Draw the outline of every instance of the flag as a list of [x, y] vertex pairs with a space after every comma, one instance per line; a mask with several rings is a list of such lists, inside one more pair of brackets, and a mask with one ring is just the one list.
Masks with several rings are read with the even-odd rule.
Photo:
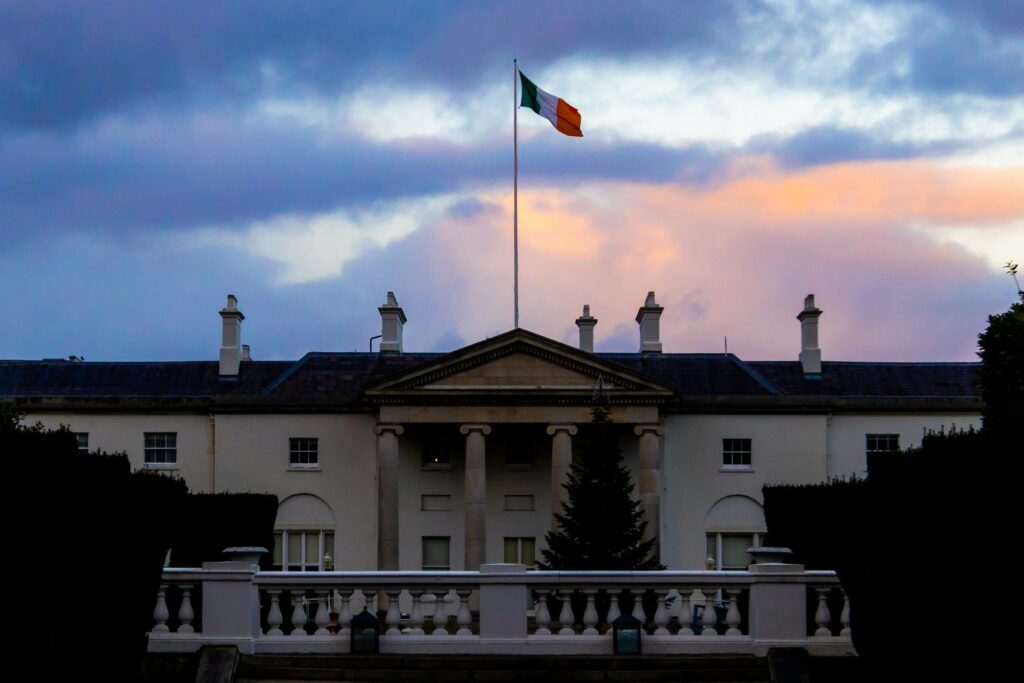
[[521, 72], [519, 72], [522, 86], [522, 96], [520, 106], [531, 109], [541, 116], [549, 120], [558, 131], [568, 136], [582, 137], [581, 124], [581, 117], [579, 111], [563, 100], [540, 89]]

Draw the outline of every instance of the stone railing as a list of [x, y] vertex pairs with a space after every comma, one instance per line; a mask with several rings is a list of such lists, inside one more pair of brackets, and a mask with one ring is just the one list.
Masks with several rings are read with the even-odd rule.
[[[243, 653], [348, 653], [351, 617], [364, 609], [381, 616], [380, 650], [385, 653], [603, 654], [612, 652], [610, 623], [627, 610], [644, 623], [643, 652], [652, 654], [693, 653], [765, 654], [770, 647], [802, 647], [816, 655], [852, 655], [847, 604], [833, 572], [805, 571], [801, 566], [781, 563], [752, 565], [749, 571], [564, 572], [528, 571], [521, 565], [484, 565], [479, 572], [259, 572], [254, 565], [241, 562], [206, 563], [203, 569], [167, 569], [154, 612], [155, 625], [149, 636], [150, 652], [188, 652], [207, 644], [236, 644]], [[201, 615], [195, 617], [191, 596], [202, 596]]]

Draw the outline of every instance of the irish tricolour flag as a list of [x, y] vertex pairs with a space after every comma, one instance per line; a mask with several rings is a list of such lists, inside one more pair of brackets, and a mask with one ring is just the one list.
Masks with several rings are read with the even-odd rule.
[[522, 86], [521, 106], [531, 109], [541, 116], [549, 120], [556, 129], [566, 135], [571, 136], [582, 137], [581, 124], [581, 117], [579, 111], [563, 100], [540, 89], [521, 72], [519, 72]]

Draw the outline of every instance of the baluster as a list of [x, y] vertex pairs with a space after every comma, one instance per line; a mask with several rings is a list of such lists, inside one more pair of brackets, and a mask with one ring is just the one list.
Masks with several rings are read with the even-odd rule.
[[191, 591], [194, 585], [181, 585], [182, 599], [178, 614], [180, 624], [177, 630], [178, 633], [194, 633], [194, 629], [191, 623], [194, 618], [194, 611], [191, 602]]
[[621, 613], [619, 603], [621, 596], [621, 591], [616, 588], [608, 590], [610, 600], [608, 612], [606, 618], [607, 628], [606, 633], [612, 633], [612, 623], [621, 616]]
[[548, 627], [551, 622], [551, 617], [547, 603], [549, 590], [540, 589], [536, 590], [537, 600], [535, 619], [537, 627], [534, 635], [551, 635], [551, 631]]
[[425, 633], [423, 626], [424, 622], [424, 617], [421, 602], [424, 591], [421, 589], [410, 589], [409, 592], [412, 598], [412, 609], [410, 615], [410, 635], [424, 635]]
[[679, 618], [680, 628], [677, 635], [684, 636], [690, 636], [694, 635], [692, 628], [692, 604], [691, 599], [694, 589], [688, 588], [680, 588], [678, 591], [680, 595], [681, 603], [681, 612]]
[[331, 635], [330, 631], [327, 627], [330, 622], [330, 613], [328, 603], [329, 590], [318, 590], [316, 591], [318, 604], [317, 611], [314, 620], [317, 626], [315, 635]]
[[166, 600], [166, 593], [169, 587], [167, 583], [159, 586], [156, 604], [154, 608], [153, 618], [156, 623], [152, 629], [153, 633], [164, 633], [169, 632], [169, 627], [165, 624], [169, 618], [169, 612]]
[[818, 604], [815, 616], [815, 621], [818, 627], [814, 634], [817, 637], [831, 637], [832, 635], [830, 628], [831, 616], [827, 603], [829, 588], [825, 587], [817, 587], [814, 589], [818, 596]]
[[715, 609], [716, 595], [716, 589], [713, 587], [704, 587], [700, 589], [705, 599], [705, 607], [702, 618], [703, 629], [701, 635], [705, 637], [714, 637], [719, 636], [715, 627], [717, 620], [717, 614]]
[[352, 617], [349, 600], [354, 592], [353, 589], [343, 589], [337, 591], [340, 601], [340, 606], [338, 619], [339, 627], [338, 635], [341, 637], [350, 637], [351, 633], [350, 625]]
[[400, 623], [399, 598], [402, 589], [389, 588], [385, 590], [388, 600], [388, 606], [386, 614], [386, 623], [388, 627], [384, 635], [401, 635]]
[[598, 615], [595, 603], [595, 598], [597, 593], [597, 589], [585, 589], [583, 592], [586, 597], [586, 604], [583, 616], [583, 621], [584, 627], [582, 635], [600, 635], [596, 627], [598, 623]]
[[742, 619], [738, 605], [738, 598], [740, 593], [740, 589], [726, 589], [725, 592], [728, 597], [728, 609], [726, 619], [727, 628], [726, 635], [733, 636], [743, 635], [739, 627], [741, 623]]
[[445, 598], [447, 594], [448, 590], [435, 590], [433, 593], [435, 597], [435, 608], [433, 618], [434, 629], [431, 635], [436, 636], [445, 636], [449, 635], [447, 628], [447, 616], [445, 608]]
[[669, 590], [660, 588], [655, 591], [657, 599], [657, 604], [654, 616], [655, 630], [653, 635], [671, 635], [667, 627], [669, 620], [669, 615], [666, 602]]
[[292, 630], [289, 635], [296, 637], [302, 637], [307, 636], [305, 629], [305, 625], [308, 619], [305, 607], [305, 596], [303, 591], [295, 589], [291, 589], [290, 593], [292, 597], [294, 607], [291, 616], [291, 620]]
[[852, 634], [850, 626], [850, 606], [849, 599], [844, 590], [840, 589], [844, 602], [840, 617], [842, 628], [839, 636], [850, 638]]
[[646, 628], [647, 624], [647, 619], [643, 604], [643, 599], [644, 591], [640, 589], [635, 590], [631, 589], [630, 592], [634, 599], [632, 611], [632, 616], [636, 618], [641, 622], [642, 628]]
[[469, 606], [469, 598], [472, 592], [472, 589], [461, 588], [456, 590], [460, 603], [459, 609], [456, 620], [459, 627], [455, 635], [467, 636], [474, 635], [470, 627], [472, 620], [471, 612]]
[[278, 589], [268, 589], [266, 593], [270, 596], [271, 606], [268, 614], [267, 621], [269, 628], [266, 635], [275, 636], [282, 636], [283, 632], [280, 627], [283, 623], [283, 615], [280, 606], [280, 596], [282, 591]]
[[574, 616], [571, 605], [572, 592], [562, 596], [562, 601], [558, 619], [559, 624], [562, 626], [558, 633], [560, 635], [576, 635], [573, 628], [574, 620]]

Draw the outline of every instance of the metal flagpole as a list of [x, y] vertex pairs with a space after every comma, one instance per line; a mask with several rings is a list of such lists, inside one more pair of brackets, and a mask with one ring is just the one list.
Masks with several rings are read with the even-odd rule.
[[514, 58], [514, 81], [513, 85], [514, 97], [514, 325], [515, 329], [519, 329], [518, 269], [518, 179], [517, 114], [518, 107], [517, 96], [518, 74], [517, 60]]

